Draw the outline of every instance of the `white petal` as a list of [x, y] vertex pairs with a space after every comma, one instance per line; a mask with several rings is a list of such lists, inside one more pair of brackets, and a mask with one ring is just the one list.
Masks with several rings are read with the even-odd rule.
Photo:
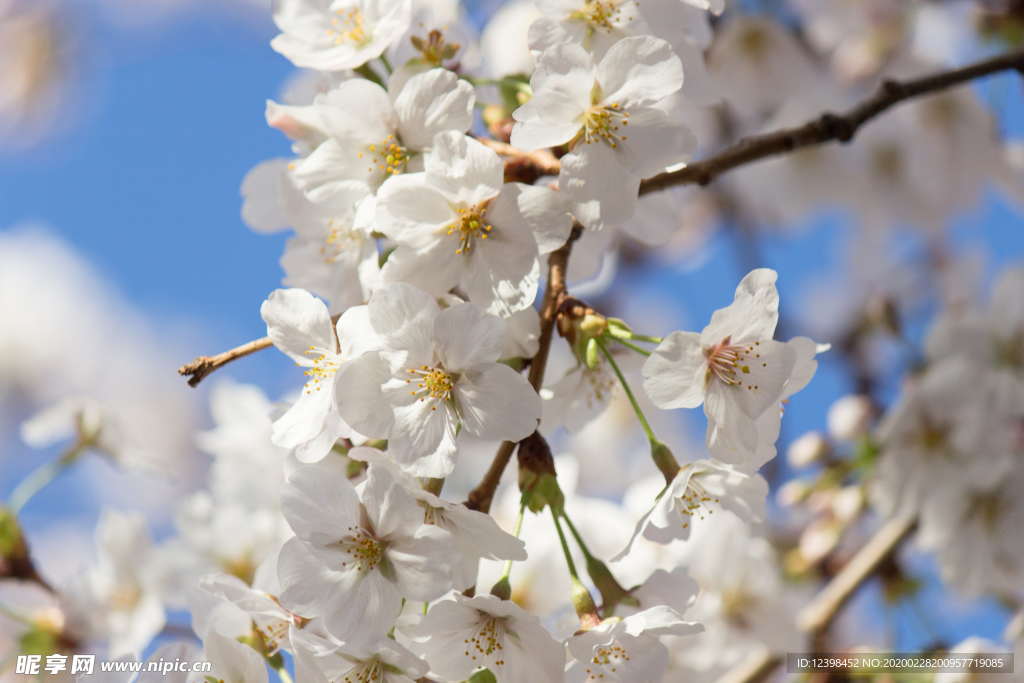
[[268, 334], [276, 347], [301, 365], [308, 366], [312, 364], [311, 350], [326, 351], [334, 351], [335, 345], [333, 326], [326, 305], [305, 291], [298, 289], [279, 289], [271, 293], [261, 306], [261, 316], [267, 325]]
[[597, 78], [602, 88], [602, 101], [609, 103], [615, 102], [627, 109], [638, 105], [655, 103], [678, 91], [682, 87], [683, 79], [682, 63], [667, 42], [650, 36], [632, 36], [619, 41], [610, 48], [597, 66]]
[[536, 430], [541, 413], [541, 399], [523, 376], [503, 364], [485, 364], [467, 371], [456, 386], [457, 402], [464, 426], [468, 432], [485, 439], [516, 441], [524, 438]]
[[644, 389], [655, 405], [663, 409], [682, 408], [695, 408], [703, 402], [707, 368], [706, 361], [700, 341], [700, 337], [697, 333], [676, 331], [668, 335], [648, 358], [643, 365]]
[[437, 68], [412, 77], [407, 81], [394, 101], [394, 107], [399, 119], [400, 132], [403, 144], [415, 150], [422, 150], [430, 147], [436, 134], [445, 131], [465, 132], [472, 124], [475, 97], [473, 87], [466, 81], [457, 77], [454, 73], [446, 69]]
[[468, 303], [461, 303], [444, 310], [436, 318], [434, 324], [434, 337], [445, 366], [449, 371], [458, 372], [472, 367], [478, 364], [497, 361], [502, 350], [506, 326], [501, 319], [485, 313], [475, 305]]

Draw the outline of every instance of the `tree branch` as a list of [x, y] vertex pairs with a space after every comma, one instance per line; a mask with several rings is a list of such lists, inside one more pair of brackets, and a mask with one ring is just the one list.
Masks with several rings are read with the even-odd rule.
[[[675, 171], [658, 175], [643, 181], [640, 187], [641, 195], [675, 186], [691, 184], [706, 185], [723, 173], [739, 166], [769, 157], [790, 152], [797, 148], [821, 144], [832, 141], [849, 142], [862, 125], [889, 108], [903, 101], [1004, 71], [1018, 70], [1024, 73], [1024, 51], [1018, 51], [989, 59], [961, 68], [903, 81], [889, 80], [883, 82], [876, 94], [842, 114], [826, 113], [800, 126], [745, 138], [715, 155]], [[529, 166], [529, 171], [537, 176], [558, 174], [561, 164], [549, 150], [526, 152], [499, 141], [480, 139], [482, 143], [506, 157], [506, 173], [516, 172], [516, 164]], [[188, 383], [194, 387], [213, 371], [234, 360], [271, 346], [269, 338], [264, 337], [214, 356], [201, 356], [178, 369], [179, 374], [189, 377]]]
[[[567, 295], [566, 284], [566, 271], [573, 244], [582, 232], [582, 226], [576, 224], [573, 228], [572, 232], [565, 245], [550, 254], [548, 258], [548, 280], [541, 311], [541, 329], [537, 351], [531, 360], [528, 379], [532, 387], [539, 392], [543, 382], [548, 357], [558, 311], [561, 304]], [[487, 513], [493, 500], [493, 496], [515, 449], [516, 443], [506, 441], [500, 445], [490, 466], [481, 481], [468, 495], [465, 504], [469, 508]]]
[[[916, 519], [908, 516], [887, 521], [875, 533], [816, 596], [797, 614], [798, 629], [815, 641], [826, 631], [843, 607], [864, 583], [871, 578], [916, 526]], [[730, 683], [753, 683], [767, 676], [782, 660], [781, 655], [765, 648], [753, 654], [724, 675], [720, 680]]]
[[976, 79], [1004, 71], [1024, 69], [1024, 51], [1016, 51], [978, 62], [972, 65], [908, 80], [885, 80], [874, 95], [841, 114], [825, 113], [803, 125], [745, 138], [711, 157], [675, 171], [658, 175], [643, 181], [640, 188], [640, 195], [680, 185], [693, 184], [706, 185], [722, 174], [734, 168], [765, 158], [790, 152], [798, 148], [817, 145], [833, 141], [848, 143], [865, 123], [898, 103], [923, 95], [940, 91]]
[[182, 366], [177, 370], [180, 375], [188, 377], [188, 384], [194, 388], [208, 375], [223, 366], [237, 359], [269, 347], [273, 344], [268, 336], [251, 341], [214, 356], [199, 356], [189, 363]]

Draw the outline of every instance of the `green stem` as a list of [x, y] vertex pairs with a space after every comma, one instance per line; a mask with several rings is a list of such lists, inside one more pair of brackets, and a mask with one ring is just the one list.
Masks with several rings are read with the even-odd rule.
[[560, 524], [558, 515], [552, 507], [551, 512], [554, 523], [560, 542], [561, 546], [568, 568], [569, 573], [574, 583], [580, 583], [580, 579], [565, 536]]
[[642, 427], [650, 442], [655, 443], [659, 443], [626, 379], [624, 375], [611, 354], [601, 340], [597, 338], [596, 342], [611, 366], [624, 390]]
[[385, 88], [384, 80], [370, 67], [369, 62], [354, 69], [353, 71], [366, 79], [371, 81]]
[[650, 343], [659, 344], [663, 341], [663, 338], [637, 334], [633, 333], [631, 337], [633, 340], [646, 342]]
[[392, 74], [394, 70], [391, 63], [386, 54], [382, 53], [380, 57], [380, 60], [386, 71], [388, 75]]
[[562, 517], [569, 529], [571, 534], [575, 540], [585, 558], [589, 561], [595, 559], [575, 526], [563, 509], [562, 513]]
[[9, 499], [8, 506], [15, 516], [30, 499], [49, 484], [77, 459], [87, 449], [84, 444], [78, 443], [63, 454], [56, 460], [48, 462], [33, 471], [16, 486]]
[[638, 346], [631, 343], [623, 339], [616, 337], [611, 337], [616, 341], [624, 346], [645, 356], [650, 356], [651, 352]]
[[288, 672], [286, 668], [282, 667], [278, 669], [275, 669], [280, 679], [281, 683], [293, 683], [293, 680]]

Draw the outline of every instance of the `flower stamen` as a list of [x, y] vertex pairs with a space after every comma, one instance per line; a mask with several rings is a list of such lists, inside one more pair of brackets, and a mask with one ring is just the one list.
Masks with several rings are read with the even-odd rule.
[[[406, 380], [406, 384], [410, 384], [416, 381], [417, 389], [409, 392], [420, 401], [431, 399], [437, 402], [445, 402], [450, 400], [454, 384], [452, 376], [443, 369], [426, 365], [416, 368], [411, 368], [406, 371], [413, 376]], [[430, 410], [436, 410], [438, 406], [432, 405]]]
[[458, 238], [458, 246], [455, 253], [460, 254], [469, 252], [472, 248], [474, 239], [487, 240], [491, 234], [493, 226], [487, 223], [485, 216], [488, 204], [483, 203], [473, 207], [464, 207], [457, 209], [459, 217], [447, 226], [447, 235], [456, 234]]

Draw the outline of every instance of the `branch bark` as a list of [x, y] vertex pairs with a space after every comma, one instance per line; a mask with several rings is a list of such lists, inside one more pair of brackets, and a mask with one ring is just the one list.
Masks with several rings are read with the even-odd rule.
[[[916, 519], [909, 517], [892, 519], [883, 524], [868, 541], [812, 600], [797, 615], [797, 625], [800, 631], [808, 635], [813, 642], [819, 639], [849, 600], [866, 581], [872, 577], [879, 568], [916, 526]], [[753, 654], [723, 676], [718, 683], [754, 683], [763, 679], [782, 661], [782, 656], [765, 648]]]
[[264, 337], [246, 343], [214, 356], [200, 356], [189, 363], [182, 366], [177, 370], [180, 375], [188, 377], [188, 384], [194, 388], [208, 375], [223, 366], [237, 359], [269, 347], [273, 344], [269, 337]]
[[791, 152], [796, 149], [836, 141], [844, 143], [849, 142], [864, 124], [898, 103], [1004, 71], [1024, 70], [1024, 51], [1015, 51], [964, 67], [913, 79], [884, 81], [875, 94], [845, 112], [838, 114], [826, 112], [803, 125], [745, 138], [709, 158], [689, 165], [676, 171], [661, 174], [642, 181], [640, 189], [641, 195], [675, 186], [690, 184], [706, 185], [723, 173], [740, 166], [769, 157]]
[[[961, 68], [903, 81], [889, 80], [883, 82], [876, 94], [842, 114], [825, 113], [803, 125], [743, 139], [713, 156], [675, 171], [658, 175], [643, 181], [640, 187], [641, 195], [675, 186], [694, 184], [706, 185], [723, 173], [740, 166], [769, 157], [790, 152], [798, 148], [826, 143], [831, 141], [848, 142], [866, 122], [898, 103], [1003, 71], [1014, 70], [1024, 72], [1024, 51], [1015, 51]], [[214, 356], [201, 356], [178, 369], [179, 374], [189, 377], [188, 384], [194, 387], [212, 372], [232, 361], [270, 346], [269, 338], [263, 337]], [[480, 139], [482, 143], [506, 157], [506, 169], [517, 164], [529, 165], [536, 176], [555, 175], [560, 171], [560, 163], [549, 150], [527, 152], [498, 141]]]
[[[541, 328], [537, 351], [531, 361], [528, 378], [532, 387], [539, 392], [543, 382], [558, 311], [561, 304], [567, 295], [566, 284], [566, 273], [573, 244], [582, 232], [582, 226], [575, 225], [568, 241], [559, 249], [550, 254], [548, 260], [548, 280], [541, 311]], [[465, 506], [488, 514], [496, 490], [516, 446], [515, 442], [503, 442], [499, 447], [491, 464], [481, 481], [468, 495]]]

